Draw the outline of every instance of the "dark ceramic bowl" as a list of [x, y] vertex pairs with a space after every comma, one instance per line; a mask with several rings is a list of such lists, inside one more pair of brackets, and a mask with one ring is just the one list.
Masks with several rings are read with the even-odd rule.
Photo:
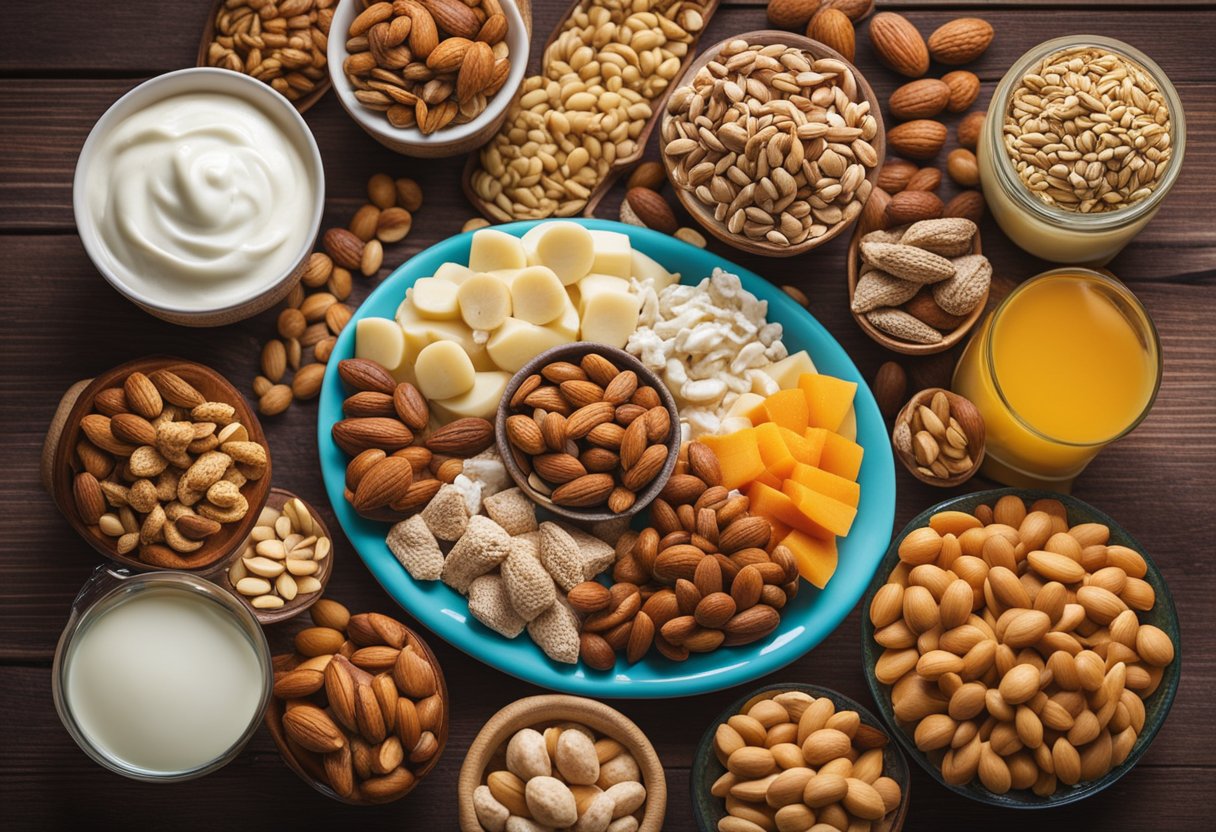
[[[887, 729], [879, 718], [857, 702], [833, 690], [803, 683], [790, 682], [767, 685], [752, 691], [733, 702], [713, 720], [706, 730], [698, 746], [690, 778], [691, 797], [696, 821], [701, 832], [716, 832], [720, 820], [727, 816], [723, 799], [713, 796], [710, 792], [713, 783], [726, 772], [714, 749], [714, 740], [717, 727], [736, 714], [746, 710], [757, 701], [770, 698], [782, 692], [800, 691], [817, 698], [826, 697], [832, 701], [838, 710], [852, 710], [858, 713], [862, 723], [887, 734]], [[890, 823], [885, 832], [899, 832], [907, 818], [911, 786], [910, 770], [904, 755], [896, 744], [888, 742], [883, 751], [883, 775], [896, 781], [900, 786], [902, 795], [900, 804], [888, 818]]]
[[[1165, 720], [1176, 695], [1181, 671], [1181, 652], [1178, 617], [1171, 594], [1158, 569], [1143, 547], [1110, 517], [1084, 502], [1069, 495], [1039, 490], [1003, 488], [974, 493], [943, 501], [917, 516], [894, 538], [869, 587], [862, 604], [863, 664], [868, 684], [883, 718], [908, 755], [944, 788], [980, 803], [1015, 809], [1039, 809], [1056, 807], [1085, 799], [1106, 789], [1131, 770], [1150, 745]], [[1155, 625], [1169, 635], [1175, 647], [1175, 659], [1166, 667], [1158, 688], [1144, 701], [1146, 716], [1143, 729], [1127, 758], [1101, 778], [1068, 786], [1062, 784], [1052, 796], [1041, 797], [1028, 790], [1012, 790], [1005, 794], [994, 794], [977, 781], [961, 786], [947, 784], [938, 767], [915, 745], [912, 734], [901, 726], [894, 716], [890, 686], [880, 683], [875, 676], [875, 665], [883, 650], [874, 640], [874, 629], [868, 611], [874, 596], [898, 562], [898, 546], [911, 531], [928, 525], [929, 518], [936, 513], [949, 510], [971, 512], [981, 504], [992, 504], [1006, 495], [1018, 496], [1028, 503], [1041, 499], [1058, 499], [1067, 509], [1070, 526], [1089, 522], [1105, 524], [1110, 530], [1110, 544], [1128, 546], [1142, 555], [1147, 565], [1145, 579], [1156, 593], [1156, 602], [1152, 610], [1140, 613], [1140, 623]]]

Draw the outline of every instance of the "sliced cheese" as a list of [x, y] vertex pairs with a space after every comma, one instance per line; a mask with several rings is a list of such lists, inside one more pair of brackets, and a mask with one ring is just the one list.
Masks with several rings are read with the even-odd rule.
[[594, 258], [589, 272], [612, 275], [627, 279], [632, 276], [632, 249], [628, 236], [619, 232], [600, 230], [590, 230], [594, 245]]
[[370, 317], [359, 320], [356, 325], [355, 357], [371, 360], [381, 365], [395, 375], [402, 365], [406, 364], [407, 353], [405, 337], [400, 325], [396, 321], [386, 318]]
[[442, 340], [430, 344], [421, 350], [415, 363], [415, 373], [421, 393], [428, 399], [447, 399], [463, 395], [473, 389], [476, 373], [472, 361], [457, 342]]
[[486, 345], [487, 352], [494, 365], [503, 370], [514, 373], [543, 351], [571, 341], [560, 333], [549, 327], [543, 327], [515, 318], [508, 318], [490, 337]]
[[529, 264], [546, 266], [552, 270], [564, 285], [578, 281], [590, 272], [596, 255], [595, 244], [591, 232], [583, 226], [573, 222], [557, 220], [540, 224], [526, 234], [522, 241]]
[[443, 400], [429, 400], [430, 407], [446, 421], [469, 417], [478, 417], [493, 421], [499, 403], [513, 374], [501, 371], [477, 372], [472, 388], [463, 395]]
[[474, 272], [487, 272], [504, 269], [522, 268], [529, 265], [523, 244], [519, 238], [493, 228], [476, 230], [472, 239], [468, 268]]
[[407, 296], [420, 316], [428, 319], [449, 320], [459, 318], [459, 307], [457, 301], [459, 285], [454, 282], [434, 277], [418, 279], [407, 292]]

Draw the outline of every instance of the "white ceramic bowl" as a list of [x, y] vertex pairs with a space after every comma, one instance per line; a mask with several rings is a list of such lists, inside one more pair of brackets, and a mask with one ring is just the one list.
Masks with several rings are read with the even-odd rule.
[[401, 128], [392, 126], [383, 113], [364, 107], [355, 97], [355, 91], [342, 68], [349, 54], [346, 48], [346, 34], [359, 9], [358, 0], [339, 0], [333, 19], [328, 42], [327, 63], [333, 88], [342, 106], [360, 127], [382, 145], [402, 155], [425, 158], [449, 157], [469, 152], [490, 140], [500, 127], [525, 75], [530, 49], [530, 34], [515, 0], [499, 0], [508, 21], [507, 43], [510, 51], [510, 70], [506, 81], [477, 117], [466, 123], [448, 126], [426, 136], [417, 127]]
[[[73, 211], [82, 243], [95, 267], [113, 287], [149, 314], [185, 326], [219, 326], [254, 316], [282, 300], [298, 282], [317, 238], [324, 206], [324, 172], [320, 153], [312, 133], [292, 104], [270, 87], [246, 75], [219, 68], [195, 67], [167, 73], [147, 80], [120, 97], [95, 123], [78, 156], [73, 183]], [[209, 306], [197, 300], [206, 291], [193, 292], [192, 303], [176, 303], [169, 292], [154, 293], [133, 283], [100, 236], [87, 198], [89, 171], [103, 138], [123, 121], [151, 105], [168, 98], [189, 93], [212, 93], [240, 98], [258, 108], [281, 129], [286, 139], [299, 151], [312, 186], [312, 202], [308, 214], [308, 229], [290, 261], [290, 268], [243, 287], [235, 294], [229, 293], [221, 305]]]

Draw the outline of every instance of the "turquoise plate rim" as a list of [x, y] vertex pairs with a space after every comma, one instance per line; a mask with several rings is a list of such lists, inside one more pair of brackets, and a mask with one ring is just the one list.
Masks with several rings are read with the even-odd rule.
[[[338, 360], [353, 355], [356, 323], [364, 317], [393, 317], [407, 287], [419, 277], [428, 276], [444, 261], [467, 262], [472, 232], [455, 235], [420, 252], [395, 269], [363, 302], [339, 337], [326, 368], [318, 409], [318, 449], [325, 488], [338, 522], [372, 575], [399, 605], [438, 637], [491, 667], [550, 690], [607, 698], [667, 698], [709, 693], [750, 682], [787, 665], [806, 654], [836, 629], [864, 594], [888, 546], [894, 522], [895, 498], [894, 463], [886, 428], [869, 387], [846, 352], [821, 323], [779, 289], [756, 274], [716, 255], [661, 233], [606, 220], [574, 220], [589, 228], [618, 231], [628, 235], [634, 247], [681, 275], [685, 283], [708, 276], [717, 265], [740, 276], [745, 288], [769, 304], [769, 319], [782, 323], [789, 351], [807, 349], [819, 370], [859, 383], [856, 406], [859, 442], [865, 450], [860, 477], [862, 495], [857, 520], [850, 535], [841, 543], [839, 568], [824, 591], [805, 584], [784, 612], [780, 627], [762, 641], [691, 657], [687, 662], [673, 663], [654, 653], [634, 666], [620, 660], [607, 672], [553, 662], [524, 634], [509, 641], [470, 618], [465, 598], [440, 582], [415, 582], [391, 554], [384, 540], [390, 524], [361, 519], [343, 498], [346, 455], [332, 442], [331, 426], [340, 419], [344, 395], [337, 371]], [[540, 221], [503, 224], [496, 228], [519, 237]]]

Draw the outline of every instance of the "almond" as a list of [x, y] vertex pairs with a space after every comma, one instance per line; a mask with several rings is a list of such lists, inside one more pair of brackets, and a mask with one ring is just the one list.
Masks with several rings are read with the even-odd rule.
[[605, 388], [621, 372], [611, 361], [597, 353], [588, 353], [580, 360], [580, 365], [590, 380]]
[[386, 369], [377, 363], [367, 359], [353, 358], [339, 361], [339, 374], [343, 382], [349, 387], [357, 391], [372, 391], [392, 395], [395, 391], [397, 383]]
[[731, 595], [720, 591], [704, 596], [696, 606], [694, 617], [700, 626], [713, 629], [719, 629], [736, 614], [736, 604]]
[[294, 397], [299, 400], [306, 400], [314, 398], [319, 395], [325, 371], [325, 364], [313, 363], [301, 367], [292, 378], [291, 389]]
[[916, 119], [893, 127], [887, 133], [888, 144], [894, 152], [912, 159], [931, 159], [940, 151], [947, 137], [946, 127], [940, 122], [930, 119]]
[[426, 445], [432, 452], [467, 457], [476, 455], [490, 446], [494, 439], [494, 429], [492, 424], [485, 419], [473, 417], [466, 417], [450, 422], [434, 431], [426, 441]]
[[206, 400], [198, 390], [178, 375], [168, 370], [162, 369], [153, 372], [149, 377], [163, 399], [171, 404], [191, 409], [205, 403]]
[[908, 182], [905, 190], [912, 191], [935, 191], [940, 187], [942, 179], [941, 171], [937, 167], [928, 166], [918, 169]]
[[978, 18], [958, 18], [943, 25], [934, 31], [928, 39], [928, 49], [935, 61], [949, 65], [965, 64], [975, 60], [987, 49], [994, 36], [993, 27], [985, 20]]
[[948, 217], [956, 217], [969, 219], [977, 223], [982, 219], [986, 207], [984, 198], [981, 192], [977, 190], [966, 190], [960, 192], [945, 205], [941, 216]]
[[668, 234], [674, 234], [679, 225], [672, 208], [665, 198], [655, 190], [643, 187], [635, 187], [627, 191], [625, 199], [640, 221], [647, 227]]
[[873, 17], [870, 23], [869, 30], [871, 42], [881, 61], [899, 74], [914, 78], [922, 77], [927, 71], [929, 66], [929, 53], [924, 40], [913, 24], [901, 15], [890, 12], [881, 12]]
[[111, 417], [110, 428], [115, 438], [121, 441], [137, 445], [156, 445], [156, 430], [151, 423], [142, 417], [131, 413], [120, 413]]
[[941, 80], [946, 84], [950, 91], [947, 108], [951, 112], [963, 112], [970, 108], [978, 97], [980, 90], [980, 79], [973, 73], [962, 69], [945, 74]]
[[358, 269], [361, 263], [365, 242], [346, 228], [335, 227], [327, 230], [323, 237], [323, 245], [333, 262], [344, 268], [351, 270]]
[[493, 46], [504, 39], [508, 31], [508, 21], [504, 14], [496, 12], [488, 16], [477, 33], [476, 40], [489, 44]]
[[736, 604], [738, 610], [748, 610], [758, 602], [764, 583], [760, 570], [751, 565], [741, 568], [731, 584], [730, 593]]
[[541, 430], [534, 419], [529, 416], [516, 414], [508, 417], [505, 424], [508, 440], [510, 444], [530, 455], [543, 454], [546, 448], [546, 442]]
[[909, 314], [934, 328], [944, 332], [950, 332], [957, 328], [966, 318], [945, 312], [934, 300], [931, 289], [923, 288], [914, 297], [903, 305], [903, 309]]
[[822, 0], [821, 9], [832, 8], [840, 10], [848, 16], [850, 20], [856, 23], [868, 16], [874, 10], [874, 0]]
[[129, 411], [126, 395], [121, 387], [111, 387], [99, 391], [95, 396], [93, 402], [93, 408], [103, 415], [112, 417], [120, 413], [125, 413]]
[[[655, 624], [646, 611], [639, 611], [634, 617], [626, 646], [626, 659], [631, 664], [635, 663], [645, 656], [654, 640], [655, 630]], [[1164, 654], [1164, 649], [1160, 649], [1160, 653]]]
[[913, 176], [918, 172], [917, 164], [901, 159], [893, 159], [886, 162], [880, 169], [876, 182], [877, 186], [892, 196], [904, 190]]
[[471, 8], [460, 0], [419, 0], [431, 15], [435, 23], [440, 30], [450, 35], [466, 38], [474, 38], [481, 27], [481, 22]]
[[655, 478], [662, 469], [669, 455], [669, 448], [661, 445], [651, 445], [645, 449], [634, 465], [623, 473], [621, 481], [625, 488], [635, 492], [642, 490]]
[[590, 632], [582, 632], [580, 636], [580, 657], [591, 668], [602, 671], [612, 668], [615, 663], [615, 653], [609, 643], [600, 635]]
[[159, 415], [163, 409], [163, 401], [159, 391], [147, 376], [140, 372], [133, 372], [128, 376], [123, 385], [126, 403], [132, 411], [148, 419], [153, 419]]
[[570, 507], [588, 507], [601, 504], [605, 501], [615, 485], [613, 477], [607, 474], [588, 474], [561, 485], [552, 492], [550, 498], [555, 504]]
[[573, 586], [567, 596], [567, 600], [576, 611], [586, 614], [597, 612], [606, 608], [609, 604], [611, 597], [609, 590], [600, 583], [593, 581], [588, 581]]
[[[495, 59], [492, 49], [487, 43], [478, 41], [473, 43], [467, 51], [461, 64], [457, 79], [456, 94], [457, 100], [463, 104], [484, 90], [491, 80]], [[466, 8], [462, 3], [458, 3], [462, 8]]]
[[601, 386], [584, 379], [572, 379], [559, 382], [559, 388], [563, 397], [568, 401], [573, 408], [580, 408], [603, 400], [604, 390]]
[[719, 462], [713, 451], [705, 444], [693, 441], [687, 444], [689, 471], [710, 486], [716, 486], [722, 484], [722, 474]]
[[689, 474], [675, 474], [668, 481], [660, 493], [662, 498], [673, 504], [685, 504], [692, 503], [706, 488], [706, 483], [697, 476]]
[[768, 21], [778, 28], [791, 29], [799, 29], [805, 26], [814, 14], [819, 10], [820, 0], [769, 0], [766, 10], [766, 14]]
[[888, 101], [889, 110], [894, 117], [904, 120], [934, 117], [943, 111], [951, 100], [951, 87], [941, 79], [923, 78], [905, 84], [894, 91]]
[[99, 483], [94, 475], [86, 471], [76, 475], [73, 481], [73, 495], [76, 506], [81, 519], [86, 525], [96, 525], [100, 520], [106, 509], [106, 503]]
[[390, 505], [390, 509], [396, 512], [408, 512], [418, 510], [428, 504], [444, 483], [439, 479], [428, 479], [426, 480], [415, 480], [400, 500]]
[[424, 431], [429, 423], [429, 407], [426, 400], [413, 384], [406, 382], [397, 385], [393, 393], [393, 406], [398, 418], [414, 431]]
[[572, 413], [566, 421], [565, 428], [567, 437], [571, 439], [580, 439], [586, 436], [592, 429], [601, 424], [611, 421], [615, 413], [615, 409], [611, 402], [602, 401], [583, 406]]
[[416, 654], [411, 646], [400, 651], [397, 661], [393, 669], [393, 677], [402, 693], [416, 700], [431, 696], [437, 689], [434, 670], [426, 659]]
[[310, 751], [325, 753], [336, 751], [345, 745], [346, 740], [340, 729], [324, 711], [312, 705], [299, 705], [286, 711], [282, 719], [283, 727], [288, 736], [302, 747]]
[[740, 517], [733, 522], [724, 530], [719, 533], [719, 548], [723, 553], [730, 554], [741, 549], [766, 547], [773, 530], [768, 520], [759, 516]]
[[219, 531], [222, 525], [215, 520], [192, 514], [180, 516], [175, 522], [177, 531], [192, 540], [202, 540]]
[[392, 417], [398, 415], [394, 406], [394, 397], [384, 393], [371, 391], [361, 391], [345, 399], [342, 408], [344, 416], [351, 418], [384, 417]]
[[887, 207], [886, 217], [891, 226], [902, 225], [926, 219], [933, 219], [941, 216], [944, 209], [941, 199], [929, 191], [910, 191], [906, 190], [893, 196]]
[[[666, 180], [665, 172], [660, 162], [652, 161], [646, 161], [638, 164], [631, 172], [626, 183], [627, 190], [637, 187], [643, 187], [658, 190]], [[797, 2], [813, 2], [813, 0], [793, 0]]]
[[111, 418], [97, 414], [88, 414], [81, 419], [80, 427], [90, 442], [102, 450], [117, 456], [128, 457], [135, 451], [137, 446], [117, 440], [111, 429]]
[[807, 37], [820, 42], [837, 52], [848, 61], [852, 62], [855, 57], [855, 33], [853, 24], [847, 15], [838, 9], [826, 8], [817, 13], [811, 20], [806, 30]]
[[576, 457], [565, 453], [550, 453], [538, 455], [533, 458], [533, 465], [537, 474], [548, 482], [560, 484], [569, 482], [587, 474], [585, 467]]
[[977, 147], [980, 133], [985, 122], [986, 111], [974, 111], [967, 114], [959, 123], [957, 130], [958, 142], [960, 146], [974, 151]]
[[473, 45], [473, 41], [469, 38], [454, 36], [441, 40], [431, 52], [425, 58], [426, 67], [436, 73], [452, 72], [460, 68], [467, 53]]
[[408, 459], [397, 457], [388, 457], [376, 463], [362, 476], [355, 491], [355, 498], [352, 504], [357, 511], [362, 512], [369, 511], [389, 505], [402, 497], [413, 481], [413, 467]]
[[756, 604], [730, 618], [722, 628], [726, 635], [726, 645], [737, 645], [750, 643], [771, 633], [780, 623], [779, 613], [773, 607], [763, 604]]
[[391, 451], [408, 446], [413, 442], [413, 434], [408, 428], [395, 418], [371, 417], [341, 420], [333, 425], [332, 434], [334, 441], [344, 451], [352, 456], [370, 448], [377, 448], [387, 451]]

